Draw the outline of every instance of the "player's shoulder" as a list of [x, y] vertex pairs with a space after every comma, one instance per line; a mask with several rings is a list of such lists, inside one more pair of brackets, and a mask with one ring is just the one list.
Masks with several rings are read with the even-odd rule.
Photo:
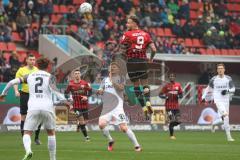
[[229, 80], [232, 80], [231, 76], [227, 75], [225, 75], [225, 78]]
[[181, 86], [181, 83], [177, 82], [175, 82], [176, 87], [177, 86]]
[[215, 75], [217, 76], [213, 76], [210, 80], [211, 81], [217, 80], [215, 79], [219, 76]]

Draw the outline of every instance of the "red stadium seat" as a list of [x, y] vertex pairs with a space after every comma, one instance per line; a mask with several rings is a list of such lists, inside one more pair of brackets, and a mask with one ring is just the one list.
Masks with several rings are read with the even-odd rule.
[[62, 17], [62, 15], [60, 14], [52, 14], [51, 17], [52, 23], [55, 24], [59, 22], [59, 21]]
[[11, 55], [11, 54], [12, 53], [6, 52], [3, 54], [3, 56], [6, 60], [8, 63]]
[[0, 42], [0, 50], [2, 51], [6, 51], [7, 49], [7, 44], [3, 42]]
[[19, 60], [19, 61], [23, 63], [25, 60], [27, 56], [27, 55], [26, 51], [17, 51], [18, 56]]
[[235, 53], [236, 55], [240, 55], [240, 49], [235, 49]]
[[12, 40], [18, 42], [24, 41], [23, 40], [18, 32], [12, 32]]
[[163, 28], [158, 28], [156, 29], [157, 33], [157, 36], [165, 36]]
[[229, 55], [236, 55], [235, 50], [233, 49], [229, 49], [228, 52]]
[[200, 41], [201, 40], [195, 38], [193, 39], [192, 40], [194, 48], [195, 47], [202, 47], [203, 46]]
[[165, 36], [170, 37], [175, 37], [175, 36], [172, 32], [170, 28], [165, 28], [164, 31]]
[[214, 50], [212, 49], [206, 49], [206, 54], [209, 55], [214, 55]]
[[149, 32], [153, 33], [153, 34], [157, 35], [157, 31], [156, 28], [149, 28]]
[[206, 49], [202, 48], [199, 49], [201, 50], [199, 50], [201, 55], [206, 55]]
[[221, 49], [221, 54], [224, 55], [229, 55], [229, 50], [227, 49]]
[[196, 11], [190, 11], [190, 19], [197, 19], [198, 17], [198, 15]]
[[68, 10], [67, 6], [63, 5], [60, 5], [59, 8], [59, 12], [63, 14], [68, 13]]
[[70, 30], [74, 32], [78, 32], [78, 26], [76, 25], [71, 25], [70, 28]]
[[192, 39], [188, 38], [186, 38], [185, 41], [185, 46], [190, 47], [192, 47], [193, 46]]
[[59, 6], [57, 5], [53, 5], [53, 13], [59, 13]]
[[190, 2], [189, 5], [191, 10], [198, 10], [199, 8], [198, 3], [196, 2]]
[[221, 55], [222, 53], [220, 49], [214, 49], [214, 54], [217, 55]]
[[8, 51], [15, 51], [16, 49], [17, 48], [15, 43], [11, 42], [9, 42], [8, 44], [7, 42], [7, 47]]
[[186, 23], [186, 19], [180, 19], [180, 25], [182, 26]]
[[85, 0], [73, 0], [73, 4], [75, 4], [79, 5], [85, 2]]

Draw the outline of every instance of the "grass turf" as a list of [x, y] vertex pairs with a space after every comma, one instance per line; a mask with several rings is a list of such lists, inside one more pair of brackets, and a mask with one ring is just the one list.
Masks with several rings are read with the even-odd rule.
[[[75, 160], [79, 159], [86, 160], [160, 160], [213, 160], [239, 160], [240, 156], [240, 132], [232, 132], [235, 142], [227, 142], [225, 136], [224, 132], [211, 133], [206, 131], [204, 132], [176, 132], [177, 140], [170, 140], [167, 132], [136, 132], [136, 135], [143, 149], [143, 151], [139, 153], [134, 152], [132, 144], [128, 139], [125, 134], [118, 132], [111, 132], [112, 135], [116, 142], [114, 147], [114, 151], [110, 152], [106, 150], [107, 146], [107, 142], [100, 132], [90, 132], [91, 142], [85, 142], [81, 133], [71, 132], [57, 133], [57, 160]], [[0, 160], [21, 160], [25, 154], [21, 140], [20, 133], [0, 133]], [[32, 160], [48, 160], [47, 137], [45, 133], [41, 133], [40, 137], [43, 144], [37, 147], [33, 142], [32, 147], [34, 154]]]

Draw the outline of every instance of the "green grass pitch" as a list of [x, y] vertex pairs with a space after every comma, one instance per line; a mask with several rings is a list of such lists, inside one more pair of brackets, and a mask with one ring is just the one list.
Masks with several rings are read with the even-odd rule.
[[[224, 132], [211, 133], [207, 131], [203, 132], [180, 132], [176, 132], [177, 140], [170, 140], [167, 132], [136, 132], [137, 137], [144, 151], [137, 153], [133, 150], [133, 146], [124, 133], [118, 132], [111, 132], [112, 135], [116, 142], [115, 144], [114, 151], [110, 152], [106, 150], [107, 146], [107, 142], [100, 132], [90, 132], [91, 142], [84, 142], [82, 134], [74, 132], [65, 132], [57, 133], [57, 160], [240, 160], [240, 132], [232, 132], [235, 142], [227, 142], [225, 136]], [[20, 133], [0, 133], [0, 160], [21, 160], [25, 154], [21, 140]], [[32, 160], [48, 160], [47, 137], [43, 132], [40, 136], [43, 144], [39, 146], [32, 144], [32, 148], [34, 153]]]

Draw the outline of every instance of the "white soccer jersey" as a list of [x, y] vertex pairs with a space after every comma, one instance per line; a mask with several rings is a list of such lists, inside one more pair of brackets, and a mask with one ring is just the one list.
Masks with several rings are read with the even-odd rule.
[[218, 76], [214, 76], [210, 81], [208, 87], [211, 89], [213, 89], [213, 98], [215, 103], [220, 102], [229, 102], [230, 98], [230, 96], [229, 94], [223, 95], [220, 93], [224, 90], [226, 90], [232, 93], [236, 92], [235, 91], [235, 88], [231, 77], [226, 75], [225, 75], [222, 77], [221, 77], [217, 75]]
[[28, 107], [28, 111], [37, 110], [42, 110], [52, 112], [54, 113], [53, 100], [52, 93], [53, 93], [50, 85], [51, 81], [51, 74], [47, 72], [40, 70], [38, 71], [33, 73], [27, 76], [27, 82], [29, 86], [29, 96]]
[[[104, 94], [102, 100], [103, 98], [103, 109], [109, 109], [109, 111], [112, 110], [116, 109], [123, 110], [123, 91], [117, 91], [114, 87], [109, 77], [106, 77], [102, 82], [99, 88], [104, 90]], [[119, 77], [116, 77], [119, 79], [118, 83], [124, 83], [124, 80]]]

